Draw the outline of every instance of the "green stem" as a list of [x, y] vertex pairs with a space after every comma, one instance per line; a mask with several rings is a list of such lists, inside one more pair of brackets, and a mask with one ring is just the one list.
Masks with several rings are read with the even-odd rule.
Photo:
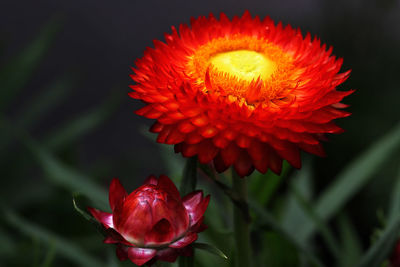
[[245, 204], [245, 209], [242, 209], [236, 205], [234, 205], [234, 231], [236, 247], [237, 262], [236, 266], [243, 267], [241, 266], [252, 267], [251, 260], [250, 231], [250, 222], [248, 213], [247, 200], [248, 196], [247, 189], [247, 183], [246, 178], [240, 178], [232, 168], [232, 180], [233, 190], [242, 203]]

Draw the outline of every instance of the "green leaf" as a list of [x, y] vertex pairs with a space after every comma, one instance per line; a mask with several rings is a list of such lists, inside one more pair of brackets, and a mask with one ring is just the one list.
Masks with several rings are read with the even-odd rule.
[[183, 196], [194, 191], [196, 187], [197, 181], [197, 157], [191, 157], [186, 160], [185, 169], [184, 167], [183, 177], [181, 181], [180, 190], [181, 195]]
[[222, 251], [215, 247], [209, 244], [201, 243], [193, 243], [192, 246], [196, 249], [198, 249], [203, 250], [227, 260], [228, 258]]
[[10, 234], [13, 234], [9, 232], [2, 228], [0, 228], [0, 256], [4, 257], [2, 256], [8, 255], [17, 250], [16, 242], [14, 239], [13, 235]]
[[104, 266], [104, 264], [96, 259], [85, 253], [82, 249], [78, 247], [74, 244], [53, 233], [34, 224], [20, 217], [16, 214], [8, 210], [3, 210], [3, 214], [4, 218], [8, 223], [12, 227], [30, 237], [38, 238], [49, 245], [54, 247], [57, 251], [59, 255], [72, 261], [78, 266], [89, 266], [87, 267], [96, 266]]
[[249, 206], [251, 209], [257, 216], [256, 224], [256, 228], [264, 228], [268, 229], [272, 228], [275, 231], [280, 234], [295, 247], [298, 251], [302, 252], [309, 262], [316, 266], [320, 267], [324, 266], [323, 263], [306, 248], [303, 243], [294, 238], [292, 234], [284, 229], [279, 222], [275, 220], [275, 218], [262, 207], [259, 203], [255, 201], [250, 199], [249, 202]]
[[[234, 243], [232, 225], [230, 219], [232, 212], [232, 205], [230, 205], [229, 199], [222, 197], [221, 198], [213, 197], [213, 201], [210, 202], [205, 215], [204, 222], [209, 228], [199, 236], [198, 242], [203, 243], [209, 243], [219, 248], [221, 251], [232, 252]], [[196, 252], [196, 266], [218, 266], [220, 267], [229, 266], [230, 260], [227, 261], [220, 257], [210, 257], [208, 253], [200, 250]], [[226, 255], [231, 259], [233, 258], [228, 254]]]
[[338, 266], [343, 267], [353, 267], [358, 263], [362, 253], [362, 245], [361, 241], [358, 236], [356, 230], [352, 224], [349, 218], [342, 213], [339, 217], [338, 225], [339, 231], [339, 235], [341, 239], [342, 250], [341, 251], [341, 255]]
[[35, 179], [25, 180], [24, 183], [25, 188], [30, 188], [22, 194], [12, 194], [7, 197], [7, 204], [17, 210], [21, 209], [25, 204], [33, 205], [42, 202], [51, 197], [53, 190], [52, 185], [45, 183], [39, 183]]
[[5, 130], [9, 131], [16, 136], [29, 151], [33, 154], [34, 158], [44, 172], [47, 179], [54, 184], [56, 184], [72, 192], [79, 192], [83, 194], [97, 205], [95, 206], [106, 210], [107, 194], [103, 188], [92, 182], [90, 178], [82, 174], [61, 162], [47, 150], [36, 142], [24, 131], [16, 128], [3, 118], [0, 122], [0, 126]]
[[112, 113], [118, 105], [119, 101], [119, 96], [114, 95], [108, 99], [105, 103], [83, 114], [81, 114], [75, 118], [67, 122], [62, 126], [54, 131], [44, 138], [44, 144], [53, 151], [69, 144], [73, 141], [86, 134], [97, 127], [107, 119], [109, 118]]
[[[303, 224], [309, 221], [307, 214], [306, 214], [296, 198], [293, 194], [287, 194], [287, 198], [285, 201], [285, 205], [282, 212], [281, 220], [283, 228], [287, 231], [292, 233], [294, 238], [298, 239], [297, 232], [301, 226]], [[312, 162], [309, 158], [305, 158], [303, 162], [302, 170], [295, 171], [294, 177], [290, 179], [290, 186], [295, 186], [297, 189], [307, 201], [311, 201], [312, 195], [313, 190], [312, 185], [314, 178], [314, 174], [312, 168]]]
[[392, 250], [396, 242], [398, 241], [400, 233], [400, 171], [396, 178], [396, 183], [394, 188], [392, 194], [389, 212], [389, 217], [388, 222], [386, 227], [383, 231], [380, 236], [368, 250], [367, 253], [363, 256], [359, 267], [369, 267], [380, 266], [388, 256]]
[[77, 204], [76, 198], [80, 195], [78, 194], [74, 194], [73, 199], [72, 198], [74, 208], [79, 214], [87, 220], [89, 221], [99, 223], [96, 220], [85, 211], [80, 208]]
[[[199, 185], [206, 195], [211, 192], [212, 196], [212, 200], [209, 204], [204, 219], [204, 223], [209, 227], [206, 231], [200, 235], [198, 242], [203, 243], [209, 243], [219, 248], [221, 251], [232, 252], [233, 243], [233, 234], [231, 216], [232, 218], [232, 206], [229, 198], [222, 195], [219, 196], [214, 194], [218, 190], [215, 183], [205, 177], [201, 174], [202, 179], [198, 179]], [[196, 251], [195, 266], [213, 266], [226, 267], [231, 266], [229, 260], [227, 261], [219, 257], [210, 257], [208, 252], [200, 250]], [[227, 254], [228, 258], [232, 259], [231, 255]], [[220, 174], [217, 179], [222, 178]]]
[[[21, 128], [27, 129], [32, 126], [38, 121], [53, 108], [59, 104], [61, 100], [63, 100], [68, 91], [67, 89], [71, 87], [71, 83], [70, 79], [63, 78], [63, 79], [56, 82], [52, 84], [47, 88], [40, 93], [34, 100], [30, 101], [29, 105], [23, 109], [22, 113], [18, 115], [15, 121], [15, 125]], [[7, 152], [6, 147], [10, 142], [13, 136], [9, 133], [1, 132], [0, 145], [2, 152]]]
[[42, 117], [50, 112], [54, 107], [58, 106], [61, 101], [64, 100], [68, 92], [70, 92], [73, 82], [69, 77], [64, 77], [58, 80], [57, 80], [42, 90], [39, 95], [29, 102], [28, 106], [24, 108], [21, 114], [19, 114], [16, 120], [16, 126], [23, 128], [28, 128], [35, 124]]
[[34, 143], [31, 143], [30, 148], [32, 152], [35, 156], [37, 161], [45, 173], [48, 180], [73, 192], [79, 192], [83, 194], [92, 200], [97, 205], [95, 206], [103, 208], [107, 207], [107, 194], [105, 190], [94, 183], [91, 179], [59, 161], [52, 155], [47, 151]]
[[45, 258], [41, 266], [44, 267], [51, 267], [53, 262], [56, 255], [56, 247], [53, 241], [50, 245], [48, 250], [45, 256]]
[[[384, 164], [387, 160], [400, 146], [400, 123], [387, 134], [380, 139], [353, 161], [341, 172], [338, 175], [333, 182], [320, 196], [316, 202], [315, 210], [316, 212], [322, 220], [329, 220], [355, 195]], [[309, 222], [304, 224], [302, 228], [298, 231], [299, 239], [302, 240], [306, 240], [315, 232], [315, 225], [310, 219]]]
[[27, 47], [13, 60], [0, 70], [0, 83], [1, 87], [0, 94], [0, 108], [4, 110], [5, 107], [10, 104], [12, 99], [26, 84], [33, 75], [35, 69], [36, 69], [53, 42], [56, 34], [60, 27], [59, 22], [53, 20], [46, 25], [41, 31], [35, 40]]
[[397, 219], [389, 224], [381, 235], [379, 239], [369, 248], [366, 254], [362, 257], [361, 262], [358, 266], [361, 267], [379, 267], [388, 257], [399, 237], [400, 227], [400, 216]]
[[315, 211], [310, 203], [303, 197], [299, 191], [295, 186], [291, 186], [291, 191], [295, 197], [300, 206], [303, 210], [313, 222], [326, 244], [329, 250], [336, 259], [336, 260], [340, 260], [341, 256], [341, 252], [337, 241], [334, 235], [328, 226], [323, 222], [319, 216]]
[[255, 266], [267, 266], [280, 267], [295, 266], [299, 266], [299, 258], [297, 250], [294, 246], [278, 233], [271, 231], [264, 231], [264, 233], [258, 233], [262, 241], [262, 250], [260, 250], [260, 247], [257, 248], [259, 256], [259, 260]]
[[97, 230], [100, 233], [104, 236], [105, 236], [106, 238], [107, 234], [104, 228], [100, 222], [99, 222], [93, 217], [88, 213], [80, 208], [77, 203], [77, 198], [78, 198], [80, 194], [76, 193], [75, 193], [72, 200], [73, 202], [74, 209], [84, 218], [90, 222]]

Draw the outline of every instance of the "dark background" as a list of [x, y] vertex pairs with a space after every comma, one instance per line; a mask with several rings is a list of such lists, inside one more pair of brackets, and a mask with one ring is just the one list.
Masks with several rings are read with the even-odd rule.
[[[153, 121], [134, 115], [133, 111], [142, 106], [140, 102], [128, 97], [128, 85], [133, 83], [128, 76], [136, 58], [141, 57], [146, 46], [152, 46], [152, 39], [163, 39], [163, 34], [170, 31], [170, 25], [177, 26], [181, 23], [189, 23], [190, 17], [223, 12], [229, 16], [240, 15], [247, 9], [252, 15], [269, 16], [276, 22], [287, 24], [321, 38], [322, 42], [333, 46], [333, 54], [344, 59], [342, 71], [353, 69], [350, 78], [340, 88], [344, 90], [356, 89], [355, 93], [343, 101], [349, 105], [353, 116], [337, 121], [347, 132], [331, 138], [325, 145], [329, 158], [315, 159], [314, 165], [317, 173], [316, 189], [323, 188], [346, 164], [399, 121], [400, 109], [399, 101], [400, 97], [400, 1], [391, 0], [379, 1], [322, 1], [316, 0], [294, 1], [133, 1], [59, 1], [44, 0], [40, 1], [1, 1], [0, 6], [0, 66], [7, 64], [35, 38], [43, 26], [52, 21], [61, 25], [54, 42], [33, 77], [10, 104], [4, 114], [12, 122], [36, 96], [55, 80], [67, 77], [73, 80], [68, 95], [52, 112], [45, 114], [39, 123], [26, 130], [35, 138], [39, 140], [68, 120], [89, 109], [94, 108], [114, 96], [120, 101], [110, 117], [96, 129], [86, 134], [58, 153], [69, 164], [86, 173], [91, 173], [106, 187], [112, 177], [118, 176], [132, 187], [151, 173], [159, 174], [168, 171], [159, 153], [161, 147], [142, 134]], [[388, 164], [349, 206], [358, 228], [366, 240], [376, 219], [369, 211], [384, 206], [394, 171], [399, 165], [399, 157], [393, 157]], [[11, 149], [17, 154], [24, 154], [17, 141], [13, 139]], [[30, 178], [40, 180], [40, 172], [30, 168]], [[3, 164], [3, 176], [8, 175], [7, 164]], [[3, 177], [2, 186], [7, 187], [7, 178]], [[374, 207], [365, 205], [367, 199]]]

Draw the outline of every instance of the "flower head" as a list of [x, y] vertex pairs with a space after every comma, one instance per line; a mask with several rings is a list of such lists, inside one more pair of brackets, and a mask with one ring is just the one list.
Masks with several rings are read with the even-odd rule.
[[89, 212], [103, 225], [108, 235], [103, 242], [117, 244], [117, 255], [121, 261], [128, 259], [138, 265], [142, 265], [147, 262], [156, 260], [175, 261], [178, 255], [191, 255], [191, 248], [187, 246], [197, 240], [197, 233], [204, 230], [206, 226], [202, 223], [204, 214], [209, 202], [209, 196], [203, 197], [201, 190], [191, 193], [181, 199], [179, 192], [173, 183], [167, 176], [161, 175], [159, 179], [151, 176], [146, 180], [145, 184], [138, 188], [128, 195], [118, 179], [113, 179], [110, 187], [109, 200], [112, 213], [103, 212], [93, 208], [88, 208]]
[[332, 55], [332, 48], [327, 49], [317, 38], [312, 39], [308, 33], [304, 38], [300, 31], [289, 26], [275, 25], [268, 16], [262, 20], [258, 17], [252, 18], [248, 11], [241, 17], [235, 17], [230, 21], [223, 12], [218, 20], [212, 15], [191, 20], [191, 28], [183, 23], [178, 30], [172, 26], [172, 33], [165, 35], [166, 43], [154, 41], [155, 48], [148, 48], [141, 59], [137, 59], [132, 78], [136, 83], [130, 87], [134, 90], [129, 94], [133, 98], [140, 99], [147, 105], [135, 113], [146, 117], [157, 120], [150, 130], [158, 135], [157, 142], [175, 145], [175, 151], [189, 157], [197, 155], [201, 163], [213, 162], [216, 169], [221, 172], [233, 165], [240, 176], [249, 175], [254, 169], [264, 173], [269, 169], [279, 174], [283, 158], [296, 168], [301, 168], [300, 149], [323, 157], [324, 152], [320, 142], [326, 133], [339, 133], [344, 131], [331, 121], [351, 114], [342, 110], [347, 106], [339, 102], [353, 91], [337, 91], [336, 87], [348, 78], [349, 72], [339, 73], [343, 60]]

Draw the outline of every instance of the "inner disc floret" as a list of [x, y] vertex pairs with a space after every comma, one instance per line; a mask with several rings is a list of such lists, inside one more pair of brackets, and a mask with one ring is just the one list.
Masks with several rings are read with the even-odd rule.
[[259, 77], [263, 80], [267, 80], [276, 69], [276, 64], [262, 54], [255, 51], [247, 50], [235, 50], [216, 54], [216, 55], [210, 58], [210, 63], [219, 71], [224, 72], [228, 74], [236, 77], [243, 80], [250, 81], [258, 79]]

